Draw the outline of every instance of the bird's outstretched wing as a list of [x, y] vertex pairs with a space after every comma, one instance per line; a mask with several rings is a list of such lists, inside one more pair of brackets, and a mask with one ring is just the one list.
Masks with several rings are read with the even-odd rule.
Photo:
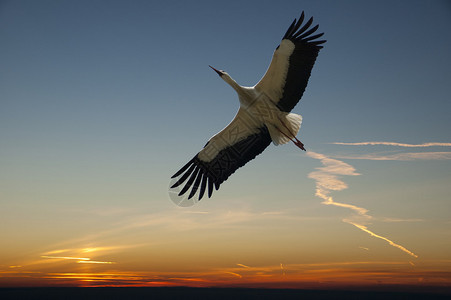
[[315, 40], [323, 35], [323, 33], [312, 35], [318, 29], [319, 25], [310, 28], [313, 22], [313, 18], [311, 18], [301, 27], [304, 20], [304, 11], [298, 20], [295, 19], [286, 32], [280, 44], [275, 51], [269, 67], [262, 79], [256, 84], [255, 88], [265, 93], [277, 105], [279, 109], [285, 112], [290, 112], [298, 102], [302, 96], [306, 87], [314, 64], [317, 56], [325, 40]]
[[208, 197], [212, 197], [213, 187], [217, 190], [222, 182], [224, 181], [239, 168], [243, 166], [249, 161], [253, 159], [265, 149], [271, 142], [271, 138], [268, 130], [264, 124], [259, 123], [243, 109], [240, 108], [233, 121], [221, 131], [210, 139], [202, 150], [171, 178], [179, 178], [170, 188], [178, 188], [183, 186], [177, 195], [183, 196], [187, 191], [191, 189], [187, 199], [192, 198], [199, 189], [198, 199], [201, 200], [206, 190], [208, 189]]

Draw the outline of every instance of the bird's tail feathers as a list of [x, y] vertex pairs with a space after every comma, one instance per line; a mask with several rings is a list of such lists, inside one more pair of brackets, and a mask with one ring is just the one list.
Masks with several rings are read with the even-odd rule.
[[301, 126], [302, 120], [302, 116], [297, 114], [291, 113], [283, 113], [278, 116], [277, 122], [268, 126], [269, 132], [272, 140], [275, 145], [285, 144], [291, 141], [297, 134]]

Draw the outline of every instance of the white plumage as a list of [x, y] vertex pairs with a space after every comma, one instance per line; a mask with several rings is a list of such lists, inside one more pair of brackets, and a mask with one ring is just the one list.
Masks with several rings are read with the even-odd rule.
[[262, 79], [253, 87], [243, 87], [236, 83], [227, 72], [210, 67], [237, 92], [240, 103], [240, 107], [235, 117], [225, 128], [210, 139], [202, 150], [171, 178], [179, 178], [170, 188], [176, 188], [185, 183], [178, 195], [182, 196], [191, 188], [188, 199], [192, 198], [199, 190], [198, 199], [201, 200], [206, 190], [211, 198], [213, 188], [218, 189], [220, 185], [224, 181], [239, 168], [259, 154], [272, 142], [276, 145], [284, 144], [290, 141], [303, 150], [304, 146], [296, 137], [301, 125], [302, 116], [290, 112], [301, 98], [306, 86], [315, 61], [322, 44], [326, 40], [315, 40], [324, 34], [311, 35], [318, 29], [318, 25], [310, 28], [314, 18], [310, 18], [300, 29], [304, 19], [304, 11], [300, 18], [291, 24], [274, 53], [271, 63]]

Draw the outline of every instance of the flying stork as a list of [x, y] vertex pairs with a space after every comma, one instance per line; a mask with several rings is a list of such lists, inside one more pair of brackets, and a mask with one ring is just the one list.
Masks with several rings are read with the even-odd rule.
[[185, 184], [177, 196], [181, 196], [191, 189], [187, 199], [192, 198], [199, 189], [198, 200], [201, 200], [207, 190], [210, 198], [213, 192], [213, 187], [217, 190], [224, 181], [239, 168], [243, 166], [262, 152], [272, 142], [276, 145], [284, 144], [292, 141], [296, 146], [305, 151], [304, 145], [296, 137], [301, 125], [302, 116], [290, 112], [301, 98], [307, 85], [309, 77], [317, 56], [325, 40], [317, 40], [323, 33], [311, 35], [318, 29], [319, 25], [310, 28], [314, 18], [310, 18], [301, 28], [304, 18], [304, 11], [298, 20], [294, 20], [284, 35], [280, 44], [274, 52], [271, 63], [262, 79], [253, 87], [240, 86], [227, 72], [210, 67], [227, 83], [237, 92], [240, 104], [238, 111], [234, 118], [225, 128], [210, 139], [201, 151], [176, 173], [170, 178], [179, 178], [170, 188], [175, 188]]

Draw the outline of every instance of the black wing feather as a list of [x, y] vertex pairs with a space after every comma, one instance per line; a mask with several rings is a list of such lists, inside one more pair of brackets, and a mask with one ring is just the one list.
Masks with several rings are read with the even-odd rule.
[[209, 178], [205, 175], [201, 173], [202, 175], [202, 180], [199, 194], [199, 198], [200, 200], [203, 196], [205, 192], [207, 184], [207, 178]]
[[[277, 105], [279, 109], [285, 112], [290, 112], [299, 101], [303, 94], [307, 85], [311, 72], [317, 56], [325, 40], [313, 41], [317, 38], [321, 37], [323, 33], [312, 35], [317, 30], [319, 26], [317, 25], [309, 29], [313, 22], [313, 18], [311, 18], [298, 30], [297, 30], [301, 25], [299, 21], [295, 25], [296, 19], [292, 24], [287, 31], [283, 38], [289, 40], [295, 44], [295, 47], [289, 59], [289, 66], [285, 84], [283, 88], [283, 93], [282, 98], [278, 101]], [[304, 13], [303, 11], [300, 20], [300, 21], [304, 19]]]
[[299, 28], [303, 21], [305, 16], [304, 13], [305, 12], [302, 12], [300, 17], [298, 21], [295, 19], [289, 27], [286, 32], [283, 38], [284, 39], [288, 38], [290, 36]]
[[190, 199], [194, 196], [198, 189], [200, 185], [201, 180], [203, 176], [201, 172], [199, 172], [195, 181], [192, 189], [188, 197], [188, 199]]
[[[206, 175], [203, 176], [207, 176], [208, 180], [208, 197], [210, 198], [213, 192], [213, 178], [211, 178]], [[199, 196], [199, 201], [202, 197]]]
[[186, 166], [181, 169], [181, 173], [180, 171], [175, 174], [172, 178], [174, 178], [178, 176], [177, 174], [182, 174], [185, 168], [186, 169], [189, 165], [190, 167], [186, 173], [173, 185], [172, 184], [171, 188], [174, 188], [178, 186], [184, 182], [192, 172], [196, 166], [192, 165], [192, 159]]
[[304, 32], [300, 31], [294, 36], [297, 38], [304, 39], [302, 38], [306, 37], [316, 31], [319, 27], [319, 25], [317, 25], [315, 26], [309, 30], [303, 33]]
[[184, 194], [189, 188], [191, 186], [199, 171], [199, 169], [197, 168], [195, 168], [193, 173], [191, 175], [189, 179], [183, 188], [178, 195], [180, 196]]
[[189, 178], [179, 194], [182, 195], [191, 189], [188, 199], [194, 196], [200, 186], [198, 199], [201, 200], [208, 184], [208, 197], [210, 198], [213, 192], [213, 188], [218, 189], [223, 182], [239, 168], [243, 166], [249, 161], [253, 159], [265, 149], [272, 141], [267, 127], [261, 127], [259, 133], [253, 134], [229, 147], [223, 149], [218, 153], [214, 159], [208, 162], [202, 161], [197, 155], [186, 165], [172, 177], [183, 176], [170, 188], [175, 188], [184, 182]]

